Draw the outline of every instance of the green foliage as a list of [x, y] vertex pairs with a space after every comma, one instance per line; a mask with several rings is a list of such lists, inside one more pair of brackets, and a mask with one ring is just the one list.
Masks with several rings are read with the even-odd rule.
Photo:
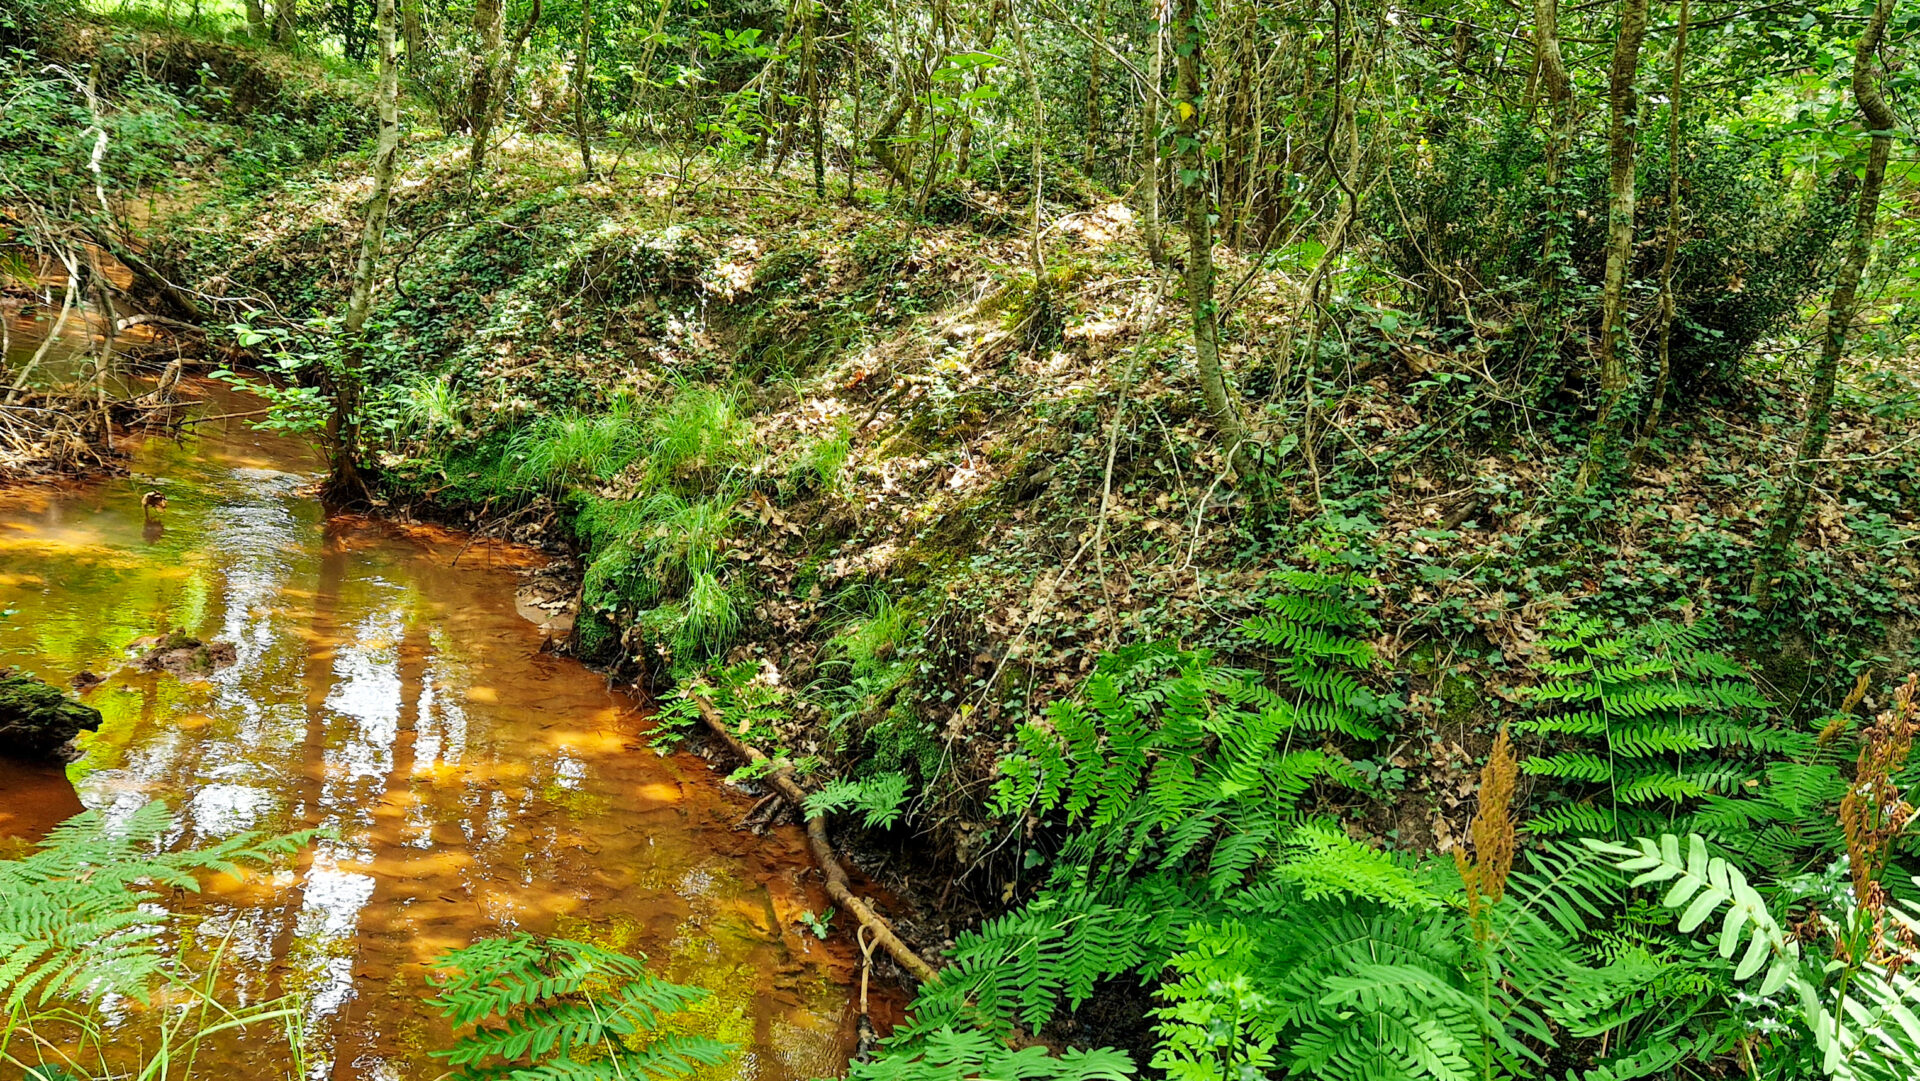
[[430, 981], [436, 994], [425, 1001], [464, 1033], [450, 1050], [436, 1051], [461, 1079], [506, 1078], [512, 1081], [603, 1081], [685, 1077], [700, 1068], [725, 1063], [733, 1047], [704, 1037], [662, 1030], [680, 1013], [706, 996], [705, 990], [672, 984], [649, 973], [645, 961], [583, 943], [562, 939], [539, 939], [523, 933], [482, 941], [438, 956]]
[[585, 610], [609, 624], [629, 619], [646, 624], [654, 641], [669, 644], [676, 660], [697, 661], [721, 654], [742, 626], [737, 601], [724, 580], [721, 555], [726, 538], [737, 522], [732, 495], [725, 493], [693, 501], [666, 490], [643, 498], [626, 500], [592, 497], [580, 499], [574, 527], [592, 556], [582, 581]]
[[827, 783], [818, 791], [809, 795], [806, 806], [808, 815], [834, 814], [850, 809], [861, 812], [864, 826], [869, 829], [885, 829], [893, 825], [902, 814], [910, 783], [903, 773], [889, 771], [861, 780], [836, 779]]
[[87, 811], [60, 824], [25, 858], [0, 862], [0, 1011], [16, 1015], [31, 1002], [40, 1006], [63, 997], [95, 998], [108, 992], [145, 1001], [152, 982], [171, 971], [159, 937], [173, 917], [157, 904], [164, 890], [199, 891], [199, 871], [238, 872], [242, 866], [268, 864], [295, 851], [310, 834], [270, 837], [255, 833], [242, 834], [203, 849], [181, 852], [155, 851], [157, 841], [173, 822], [164, 804], [146, 803], [122, 822], [112, 822], [100, 811]]
[[727, 469], [744, 461], [750, 451], [751, 427], [739, 416], [737, 399], [727, 392], [695, 384], [685, 385], [662, 407], [654, 412], [647, 427], [648, 466], [655, 483], [662, 485], [692, 479], [709, 484]]
[[[1510, 110], [1490, 124], [1471, 120], [1435, 143], [1431, 156], [1397, 180], [1398, 197], [1371, 205], [1390, 265], [1421, 287], [1416, 297], [1428, 315], [1445, 322], [1504, 310], [1522, 330], [1495, 344], [1495, 365], [1549, 392], [1574, 373], [1548, 322], [1532, 313], [1545, 304], [1564, 305], [1574, 319], [1597, 323], [1605, 245], [1608, 166], [1602, 141], [1578, 142], [1562, 151], [1562, 181], [1557, 190], [1543, 183], [1546, 136], [1541, 126]], [[1701, 130], [1683, 144], [1687, 233], [1675, 266], [1676, 320], [1671, 354], [1675, 378], [1687, 389], [1709, 380], [1730, 381], [1747, 350], [1797, 316], [1798, 305], [1821, 287], [1846, 221], [1846, 201], [1794, 180], [1779, 160], [1788, 150], [1780, 132], [1728, 138], [1726, 132]], [[1658, 282], [1665, 214], [1643, 212], [1637, 220], [1630, 281]], [[1651, 140], [1641, 160], [1641, 192], [1664, 192], [1670, 167], [1664, 140]], [[1561, 251], [1554, 267], [1542, 267], [1540, 255], [1549, 242]], [[1651, 295], [1634, 301], [1651, 309]]]
[[[149, 803], [117, 823], [98, 811], [87, 811], [60, 824], [25, 857], [0, 861], [0, 1062], [44, 1081], [86, 1081], [96, 1061], [100, 1077], [167, 1078], [176, 1063], [192, 1064], [205, 1045], [224, 1034], [255, 1027], [275, 1029], [295, 1063], [301, 1062], [307, 1005], [296, 997], [238, 1003], [223, 1002], [214, 994], [226, 956], [224, 942], [202, 963], [191, 967], [175, 949], [180, 938], [166, 933], [183, 921], [164, 905], [168, 891], [198, 892], [201, 872], [228, 872], [280, 862], [312, 836], [243, 834], [202, 849], [170, 853], [159, 848], [173, 821], [163, 804]], [[166, 988], [168, 1008], [157, 1014], [130, 1061], [126, 1058], [125, 1003], [112, 1004], [117, 996], [147, 1004], [160, 987]], [[110, 1073], [109, 1054], [138, 1073]]]
[[1804, 848], [1831, 846], [1838, 839], [1820, 805], [1837, 798], [1845, 785], [1833, 761], [1814, 761], [1814, 735], [1788, 730], [1771, 721], [1774, 706], [1759, 693], [1746, 669], [1708, 648], [1718, 629], [1706, 619], [1689, 626], [1656, 619], [1623, 631], [1589, 618], [1568, 617], [1551, 626], [1543, 645], [1553, 657], [1538, 668], [1547, 680], [1524, 694], [1537, 713], [1515, 725], [1515, 732], [1541, 738], [1548, 752], [1524, 760], [1525, 773], [1559, 780], [1583, 801], [1547, 808], [1528, 823], [1534, 834], [1609, 833], [1620, 836], [1651, 823], [1682, 820], [1723, 843], [1737, 843], [1777, 864]]
[[1198, 854], [1207, 853], [1216, 894], [1231, 889], [1254, 862], [1295, 829], [1291, 815], [1312, 782], [1321, 777], [1359, 788], [1363, 783], [1345, 760], [1325, 750], [1288, 750], [1294, 734], [1304, 731], [1369, 735], [1385, 703], [1359, 682], [1372, 652], [1351, 630], [1364, 624], [1356, 608], [1339, 594], [1363, 580], [1324, 572], [1288, 572], [1281, 578], [1294, 589], [1264, 602], [1268, 612], [1247, 622], [1246, 637], [1274, 650], [1280, 688], [1270, 687], [1257, 673], [1220, 665], [1206, 652], [1180, 652], [1161, 646], [1135, 647], [1101, 658], [1078, 698], [1053, 704], [1044, 724], [1030, 723], [1016, 733], [1023, 752], [1002, 759], [995, 797], [1001, 814], [1061, 815], [1066, 825], [1081, 829], [1062, 851], [1069, 860], [1124, 871], [1149, 859], [1168, 869]]
[[1127, 1054], [1109, 1049], [1084, 1050], [1070, 1049], [1057, 1056], [1050, 1056], [1044, 1047], [1032, 1046], [1014, 1051], [998, 1040], [979, 1032], [944, 1028], [922, 1037], [911, 1051], [899, 1051], [851, 1065], [847, 1081], [1067, 1081], [1126, 1081], [1134, 1075], [1134, 1065]]
[[637, 404], [622, 397], [609, 412], [593, 414], [574, 412], [543, 418], [514, 437], [507, 454], [514, 464], [513, 482], [517, 488], [557, 495], [570, 487], [608, 479], [633, 460], [641, 447], [643, 430]]
[[852, 451], [854, 433], [852, 419], [844, 416], [836, 421], [829, 431], [804, 446], [796, 457], [789, 475], [799, 485], [830, 494], [839, 492], [841, 476]]
[[[1705, 838], [1664, 834], [1657, 839], [1637, 837], [1633, 846], [1588, 840], [1595, 852], [1614, 857], [1617, 869], [1635, 875], [1630, 887], [1671, 883], [1659, 904], [1678, 915], [1675, 930], [1684, 936], [1717, 919], [1717, 957], [1734, 964], [1732, 980], [1739, 985], [1760, 977], [1749, 993], [1768, 1005], [1778, 1018], [1764, 1030], [1787, 1047], [1774, 1055], [1803, 1066], [1813, 1063], [1828, 1077], [1842, 1080], [1911, 1078], [1920, 1067], [1920, 983], [1904, 969], [1919, 958], [1911, 944], [1911, 930], [1920, 924], [1920, 908], [1907, 904], [1879, 917], [1848, 894], [1834, 897], [1824, 912], [1816, 911], [1804, 927], [1793, 930], [1731, 860], [1710, 855]], [[1832, 936], [1838, 957], [1802, 954], [1802, 940], [1811, 936]]]

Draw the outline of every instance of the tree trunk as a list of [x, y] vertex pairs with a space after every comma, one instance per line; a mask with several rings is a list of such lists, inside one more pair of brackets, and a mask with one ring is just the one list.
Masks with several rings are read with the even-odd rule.
[[[1557, 19], [1557, 0], [1533, 0], [1534, 22], [1533, 34], [1535, 61], [1534, 77], [1545, 90], [1547, 99], [1547, 138], [1545, 152], [1545, 183], [1549, 191], [1549, 207], [1557, 210], [1560, 198], [1558, 194], [1560, 155], [1570, 110], [1571, 80], [1562, 58]], [[1555, 228], [1549, 227], [1542, 253], [1544, 267], [1551, 273]], [[1549, 216], [1557, 221], [1558, 213]]]
[[1625, 290], [1631, 256], [1636, 204], [1635, 167], [1638, 142], [1636, 127], [1638, 102], [1634, 83], [1647, 22], [1648, 0], [1623, 0], [1610, 75], [1610, 114], [1609, 137], [1610, 177], [1609, 227], [1603, 285], [1603, 315], [1600, 346], [1600, 403], [1585, 460], [1574, 484], [1574, 495], [1584, 494], [1607, 469], [1612, 450], [1624, 422], [1624, 401], [1631, 382], [1627, 361]]
[[902, 91], [893, 108], [889, 110], [867, 142], [869, 155], [901, 185], [912, 186], [913, 179], [894, 152], [891, 141], [908, 110], [914, 94], [909, 83]]
[[408, 70], [417, 71], [426, 58], [425, 34], [420, 9], [420, 0], [402, 0], [401, 12], [402, 26], [402, 39], [404, 43], [404, 60]]
[[1107, 0], [1098, 0], [1095, 6], [1093, 27], [1095, 42], [1089, 46], [1089, 79], [1086, 127], [1086, 140], [1083, 151], [1082, 172], [1091, 177], [1099, 155], [1100, 107], [1103, 49], [1101, 45], [1105, 40], [1104, 26], [1107, 14]]
[[[477, 132], [484, 123], [482, 118], [490, 112], [492, 105], [493, 70], [498, 61], [504, 38], [505, 0], [475, 0], [472, 25], [478, 41], [470, 75], [466, 106], [466, 124], [469, 132]], [[475, 141], [472, 157], [484, 157], [480, 142]], [[478, 166], [470, 162], [470, 172], [477, 172]]]
[[1878, 208], [1897, 119], [1873, 81], [1873, 61], [1893, 10], [1894, 0], [1878, 0], [1857, 45], [1851, 87], [1871, 139], [1868, 160], [1858, 193], [1853, 232], [1844, 262], [1839, 269], [1827, 313], [1823, 348], [1816, 364], [1804, 429], [1773, 524], [1756, 558], [1750, 590], [1757, 606], [1766, 607], [1771, 600], [1773, 578], [1785, 561], [1787, 550], [1799, 535], [1801, 522], [1827, 441], [1837, 372], [1858, 306], [1858, 293], [1875, 235]]
[[1203, 122], [1204, 99], [1202, 63], [1205, 38], [1196, 0], [1179, 0], [1175, 24], [1176, 81], [1174, 96], [1181, 163], [1179, 180], [1184, 192], [1185, 223], [1189, 247], [1185, 277], [1198, 372], [1205, 400], [1232, 463], [1244, 473], [1251, 460], [1246, 443], [1246, 430], [1225, 381], [1219, 357], [1217, 307], [1214, 295], [1213, 237]]
[[503, 55], [498, 43], [504, 28], [504, 0], [482, 0], [497, 5], [489, 19], [493, 36], [488, 51], [490, 58], [485, 64], [486, 87], [482, 95], [482, 108], [471, 117], [473, 135], [469, 161], [469, 176], [477, 179], [483, 170], [492, 128], [503, 113], [516, 70], [518, 58], [542, 12], [541, 0], [534, 0], [526, 21]]
[[584, 175], [590, 182], [595, 176], [589, 121], [590, 100], [592, 11], [591, 0], [581, 0], [580, 34], [574, 74], [575, 90], [575, 125]]
[[1685, 48], [1690, 18], [1690, 0], [1680, 0], [1673, 60], [1668, 140], [1669, 175], [1666, 235], [1659, 289], [1658, 369], [1647, 412], [1629, 459], [1630, 468], [1638, 466], [1661, 419], [1671, 379], [1671, 337], [1676, 308], [1673, 287], [1673, 277], [1682, 228], [1681, 146]]
[[808, 100], [813, 173], [816, 196], [824, 200], [825, 194], [824, 108], [820, 83], [817, 43], [822, 0], [807, 0], [803, 44], [803, 61], [805, 68], [805, 92]]
[[1032, 96], [1033, 124], [1031, 155], [1031, 209], [1029, 254], [1030, 268], [1035, 277], [1035, 304], [1048, 302], [1042, 240], [1045, 126], [1045, 112], [1042, 92], [1031, 57], [1027, 36], [1013, 2], [1009, 0], [1007, 15], [1010, 31], [1015, 40], [1018, 60]]
[[851, 71], [852, 112], [847, 149], [845, 199], [849, 202], [853, 201], [859, 164], [864, 90], [862, 78], [862, 46], [865, 30], [861, 16], [862, 6], [856, 1], [852, 6], [853, 34], [849, 44]]
[[1154, 9], [1155, 22], [1153, 55], [1148, 78], [1150, 84], [1144, 97], [1142, 118], [1143, 142], [1147, 152], [1145, 175], [1147, 194], [1145, 242], [1150, 261], [1157, 267], [1165, 267], [1165, 257], [1160, 196], [1162, 164], [1160, 147], [1161, 127], [1159, 104], [1164, 82], [1164, 59], [1167, 13], [1167, 0], [1155, 0]]
[[297, 0], [277, 0], [273, 9], [272, 41], [276, 44], [285, 47], [293, 46], [295, 40], [297, 13]]
[[372, 304], [372, 287], [383, 244], [399, 141], [398, 76], [395, 49], [395, 0], [378, 0], [376, 15], [379, 53], [378, 133], [373, 164], [374, 189], [366, 208], [362, 237], [353, 273], [348, 307], [343, 324], [345, 361], [335, 379], [333, 412], [327, 428], [328, 451], [331, 461], [330, 494], [344, 498], [365, 487], [358, 473], [358, 408], [360, 392], [362, 338]]
[[257, 39], [267, 36], [267, 13], [263, 0], [245, 0], [245, 14], [250, 36]]

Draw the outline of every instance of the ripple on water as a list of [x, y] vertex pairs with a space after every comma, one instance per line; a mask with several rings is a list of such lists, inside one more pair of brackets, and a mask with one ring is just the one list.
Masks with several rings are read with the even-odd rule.
[[[796, 830], [747, 839], [729, 830], [745, 809], [697, 760], [637, 750], [644, 719], [633, 704], [575, 663], [540, 654], [541, 637], [513, 609], [514, 571], [538, 560], [535, 554], [438, 532], [321, 515], [310, 494], [319, 465], [301, 445], [227, 421], [182, 444], [152, 439], [137, 449], [129, 477], [63, 490], [0, 494], [0, 601], [21, 614], [0, 627], [0, 659], [60, 682], [83, 667], [112, 676], [88, 696], [107, 719], [68, 774], [80, 802], [120, 817], [155, 797], [181, 811], [177, 843], [200, 843], [247, 829], [325, 828], [329, 834], [287, 865], [213, 884], [190, 904], [200, 923], [192, 949], [226, 943], [231, 990], [254, 1000], [293, 990], [308, 994], [312, 1076], [340, 1081], [424, 1081], [444, 1068], [425, 1053], [450, 1035], [418, 1005], [431, 957], [476, 937], [516, 928], [562, 933], [653, 956], [668, 977], [714, 989], [696, 1023], [744, 1050], [718, 1077], [779, 1081], [833, 1073], [850, 1043], [841, 1021], [856, 960], [844, 943], [814, 944], [773, 914], [827, 906]], [[171, 626], [236, 644], [237, 663], [200, 682], [127, 669], [127, 642]], [[240, 1035], [202, 1059], [208, 1077], [285, 1077], [271, 1043]], [[20, 817], [0, 798], [0, 833], [38, 835], [52, 821]], [[110, 1022], [132, 1043], [152, 1014], [120, 1002]], [[49, 781], [0, 770], [0, 797], [44, 790]], [[148, 522], [138, 500], [149, 489], [168, 495], [166, 514]], [[244, 412], [247, 401], [214, 389], [213, 413]]]

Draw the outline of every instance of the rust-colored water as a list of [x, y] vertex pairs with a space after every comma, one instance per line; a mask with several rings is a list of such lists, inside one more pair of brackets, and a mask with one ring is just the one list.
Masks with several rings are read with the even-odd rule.
[[[186, 444], [153, 439], [136, 451], [130, 477], [80, 486], [0, 491], [0, 610], [0, 659], [62, 684], [83, 668], [109, 677], [86, 696], [107, 718], [66, 773], [0, 766], [0, 834], [36, 834], [82, 804], [119, 815], [157, 797], [178, 813], [173, 845], [191, 845], [250, 829], [331, 831], [296, 862], [242, 881], [221, 879], [194, 906], [200, 941], [225, 937], [235, 958], [233, 995], [255, 1000], [294, 990], [310, 996], [309, 1078], [393, 1081], [439, 1077], [443, 1067], [426, 1054], [449, 1036], [420, 1004], [429, 960], [440, 950], [507, 929], [561, 933], [648, 954], [668, 977], [710, 989], [696, 1027], [743, 1046], [738, 1059], [715, 1076], [776, 1081], [837, 1073], [852, 1035], [847, 1005], [853, 957], [840, 941], [818, 942], [795, 918], [826, 907], [797, 830], [757, 838], [731, 829], [749, 806], [697, 758], [648, 750], [642, 711], [579, 664], [542, 653], [540, 633], [514, 610], [515, 570], [538, 560], [534, 553], [439, 532], [321, 514], [309, 491], [317, 463], [302, 445], [230, 422], [207, 424]], [[126, 644], [168, 626], [235, 643], [239, 663], [199, 683], [129, 669]], [[195, 1077], [290, 1078], [282, 1040], [261, 1035], [226, 1045]], [[151, 488], [169, 497], [162, 521], [145, 522], [139, 497]], [[252, 401], [209, 388], [211, 413], [242, 412]], [[143, 1022], [137, 1010], [117, 1020], [133, 1043]]]

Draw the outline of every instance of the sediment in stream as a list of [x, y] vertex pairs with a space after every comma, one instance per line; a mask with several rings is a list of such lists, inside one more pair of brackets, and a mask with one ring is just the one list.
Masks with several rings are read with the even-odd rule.
[[[809, 862], [804, 833], [784, 826], [759, 836], [732, 829], [750, 807], [695, 756], [652, 751], [644, 708], [574, 662], [542, 651], [542, 633], [514, 610], [516, 573], [542, 562], [537, 552], [428, 527], [323, 512], [311, 495], [320, 464], [302, 443], [229, 421], [200, 425], [190, 441], [145, 440], [131, 450], [130, 478], [0, 489], [0, 599], [19, 610], [0, 639], [0, 659], [50, 680], [87, 668], [108, 674], [89, 694], [105, 719], [66, 774], [86, 807], [119, 808], [162, 797], [179, 815], [177, 844], [198, 845], [246, 830], [327, 829], [302, 858], [267, 875], [215, 882], [189, 905], [247, 958], [230, 973], [231, 991], [256, 998], [294, 990], [310, 995], [316, 1056], [336, 1079], [425, 1081], [444, 1068], [427, 1053], [450, 1042], [444, 1024], [421, 1006], [426, 974], [437, 952], [510, 927], [575, 937], [650, 957], [663, 976], [713, 992], [688, 1023], [741, 1046], [740, 1057], [715, 1079], [793, 1081], [838, 1073], [856, 1038], [849, 1008], [859, 954], [841, 935], [820, 941], [801, 921], [832, 906]], [[235, 663], [194, 681], [139, 669], [126, 647], [163, 626], [235, 645]], [[0, 771], [0, 832], [45, 830], [36, 815], [14, 822], [10, 797], [50, 786], [47, 775]], [[274, 1052], [241, 1036], [201, 1054], [243, 1076], [262, 1076]], [[215, 384], [193, 383], [210, 413], [244, 412], [256, 405]], [[152, 1019], [136, 1012], [113, 1023], [129, 1048]], [[163, 519], [145, 519], [139, 500], [150, 489], [169, 496]], [[899, 1011], [877, 986], [883, 1029]]]

